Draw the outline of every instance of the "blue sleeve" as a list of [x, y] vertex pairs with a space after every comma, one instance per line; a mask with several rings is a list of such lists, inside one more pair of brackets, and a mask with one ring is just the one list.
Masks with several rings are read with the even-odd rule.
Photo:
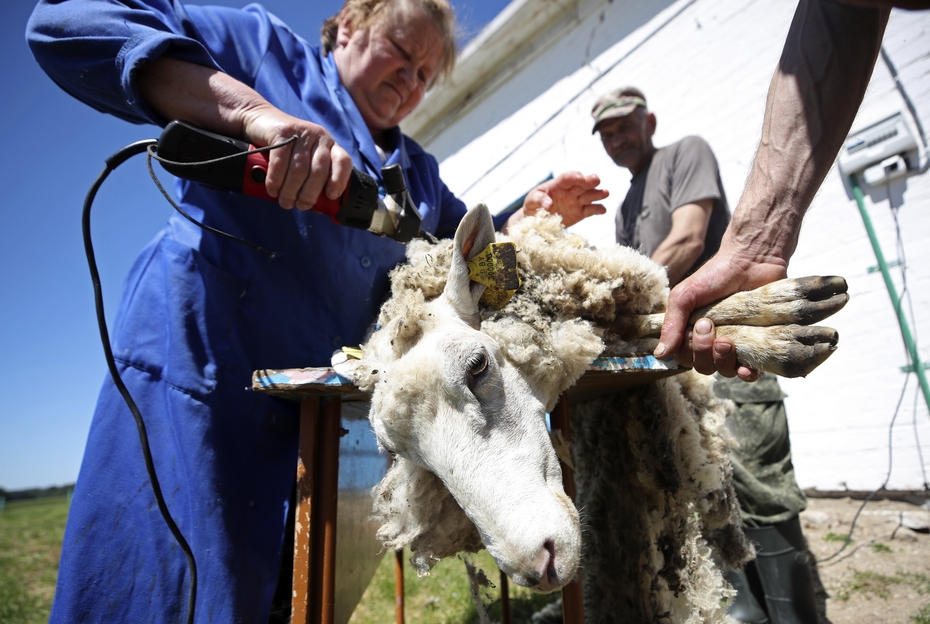
[[494, 224], [495, 230], [500, 231], [510, 217], [515, 211], [507, 211], [493, 216], [492, 219]]
[[135, 123], [164, 123], [142, 100], [134, 79], [136, 70], [145, 63], [163, 55], [221, 70], [250, 85], [266, 48], [265, 43], [272, 28], [272, 17], [256, 6], [244, 10], [215, 7], [184, 6], [174, 0], [43, 0], [35, 8], [27, 26], [27, 40], [37, 61], [46, 73], [66, 92], [96, 109]]

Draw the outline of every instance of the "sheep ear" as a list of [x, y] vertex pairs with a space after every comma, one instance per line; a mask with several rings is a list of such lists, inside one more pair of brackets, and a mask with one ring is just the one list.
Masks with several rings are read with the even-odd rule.
[[478, 302], [486, 287], [478, 282], [473, 282], [470, 278], [467, 262], [495, 241], [494, 225], [487, 205], [480, 204], [467, 212], [457, 228], [454, 241], [452, 262], [444, 293], [459, 317], [475, 328], [479, 325]]

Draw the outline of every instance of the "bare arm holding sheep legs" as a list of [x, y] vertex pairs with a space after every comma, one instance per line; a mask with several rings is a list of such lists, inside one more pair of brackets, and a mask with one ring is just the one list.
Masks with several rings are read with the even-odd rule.
[[855, 117], [871, 75], [889, 14], [889, 8], [852, 6], [828, 0], [800, 0], [786, 43], [768, 92], [761, 139], [745, 189], [716, 256], [671, 291], [656, 357], [673, 357], [705, 375], [718, 371], [726, 377], [738, 376], [749, 381], [759, 378], [757, 372], [738, 364], [732, 342], [724, 338], [716, 339], [712, 324], [707, 318], [697, 321], [692, 332], [687, 321], [693, 310], [739, 291], [749, 290], [786, 276], [788, 262], [796, 247], [802, 218], [825, 177]]

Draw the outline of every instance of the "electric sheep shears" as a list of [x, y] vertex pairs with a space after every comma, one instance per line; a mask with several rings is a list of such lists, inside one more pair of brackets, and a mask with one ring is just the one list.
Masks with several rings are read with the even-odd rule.
[[[176, 176], [216, 189], [240, 193], [272, 201], [278, 201], [267, 193], [265, 186], [268, 164], [267, 154], [246, 142], [203, 130], [183, 121], [174, 120], [166, 126], [157, 142], [157, 158], [165, 170]], [[364, 230], [405, 243], [418, 236], [426, 236], [421, 230], [422, 217], [408, 193], [402, 169], [399, 165], [391, 165], [381, 169], [386, 195], [383, 200], [379, 198], [379, 184], [373, 177], [357, 169], [352, 170], [350, 180], [342, 196], [334, 201], [322, 194], [312, 210], [328, 215], [335, 223]]]

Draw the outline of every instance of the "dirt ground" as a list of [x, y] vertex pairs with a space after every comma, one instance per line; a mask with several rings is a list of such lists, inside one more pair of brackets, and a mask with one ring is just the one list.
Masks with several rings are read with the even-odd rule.
[[890, 500], [872, 500], [863, 509], [856, 522], [851, 541], [840, 554], [835, 555], [843, 545], [853, 520], [863, 501], [851, 499], [809, 498], [807, 510], [801, 515], [803, 532], [818, 563], [817, 570], [827, 595], [826, 604], [827, 621], [834, 624], [849, 623], [863, 623], [930, 624], [930, 507]]

